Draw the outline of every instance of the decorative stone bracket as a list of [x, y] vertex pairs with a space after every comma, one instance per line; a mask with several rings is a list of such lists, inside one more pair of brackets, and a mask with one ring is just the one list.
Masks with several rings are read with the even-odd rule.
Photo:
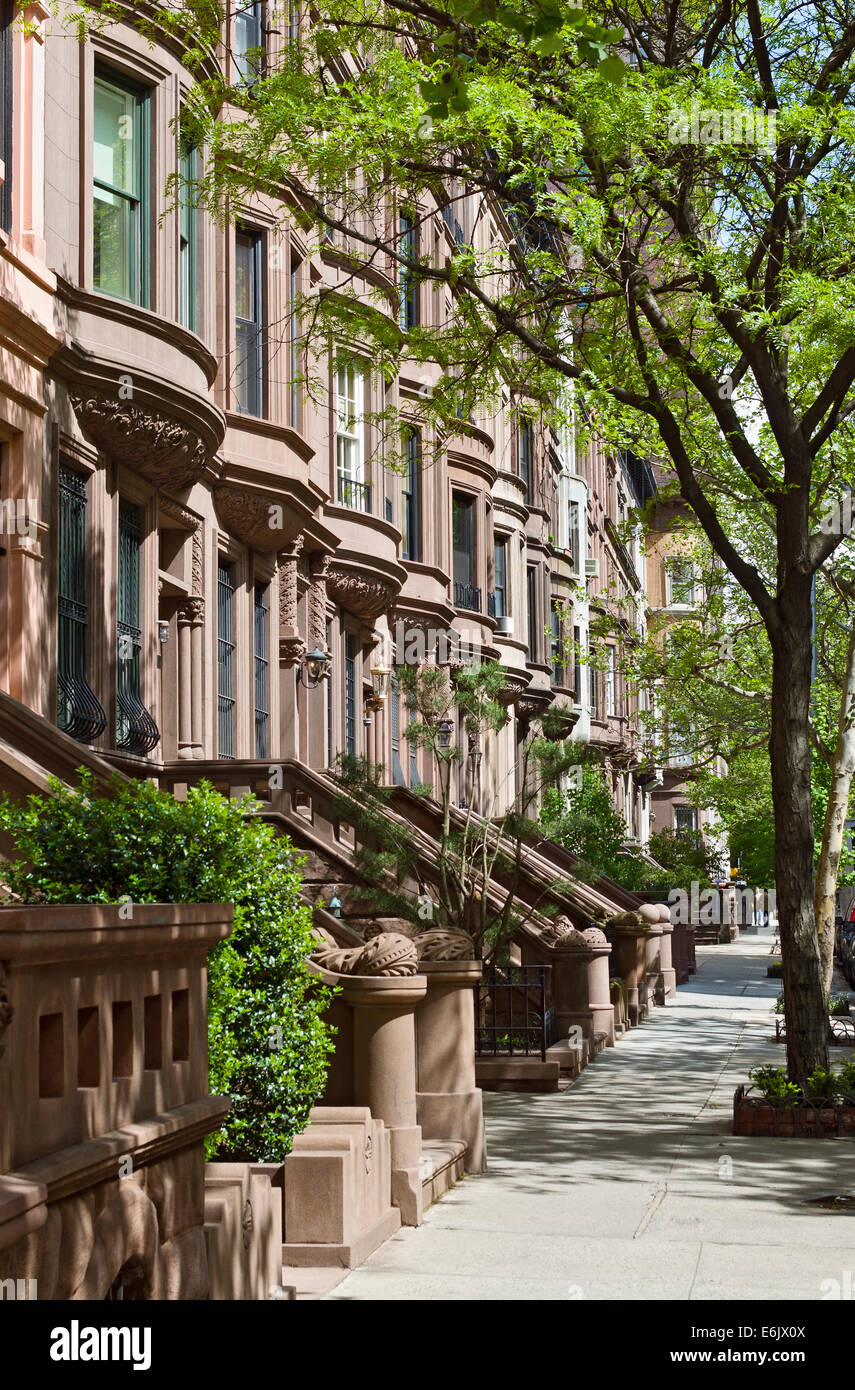
[[174, 418], [151, 408], [101, 391], [89, 390], [84, 392], [72, 390], [69, 396], [83, 433], [102, 451], [131, 468], [157, 487], [184, 488], [200, 480], [209, 466], [211, 454], [200, 434]]

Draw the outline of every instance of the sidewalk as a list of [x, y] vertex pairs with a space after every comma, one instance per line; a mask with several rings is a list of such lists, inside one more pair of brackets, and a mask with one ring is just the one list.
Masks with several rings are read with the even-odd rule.
[[677, 1004], [655, 1012], [651, 1019], [597, 1059], [568, 1091], [552, 1095], [485, 1094], [489, 1172], [464, 1180], [429, 1210], [421, 1228], [402, 1230], [327, 1296], [336, 1300], [817, 1299], [833, 1297], [839, 1285], [851, 1299], [855, 1266], [855, 1214], [804, 1205], [811, 1198], [855, 1191], [855, 1140], [736, 1139], [730, 1133], [733, 1090], [758, 1063], [784, 1063], [783, 1047], [769, 1041], [773, 1028], [770, 1010], [781, 983], [765, 977], [773, 934], [762, 931], [730, 945], [699, 949], [697, 975], [678, 991]]

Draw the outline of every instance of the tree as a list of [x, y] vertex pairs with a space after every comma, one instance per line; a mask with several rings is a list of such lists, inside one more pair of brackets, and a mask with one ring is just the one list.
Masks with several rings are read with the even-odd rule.
[[[378, 373], [391, 375], [402, 363], [439, 362], [443, 372], [438, 389], [420, 399], [426, 419], [450, 429], [505, 382], [520, 396], [553, 407], [562, 381], [574, 382], [608, 443], [667, 461], [716, 554], [750, 599], [769, 638], [772, 670], [770, 753], [790, 1073], [797, 1084], [827, 1059], [825, 1004], [814, 910], [810, 711], [813, 578], [840, 541], [820, 528], [821, 509], [852, 480], [855, 349], [851, 231], [855, 209], [850, 106], [855, 72], [855, 5], [849, 0], [815, 0], [808, 13], [794, 0], [681, 0], [653, 10], [637, 3], [603, 6], [601, 34], [577, 43], [578, 10], [555, 0], [524, 0], [517, 10], [464, 0], [322, 0], [298, 45], [287, 47], [254, 84], [231, 90], [204, 62], [224, 12], [205, 0], [189, 0], [176, 11], [154, 7], [154, 20], [174, 33], [186, 28], [198, 80], [185, 110], [186, 128], [212, 151], [198, 195], [220, 212], [262, 195], [281, 209], [345, 237], [340, 257], [355, 277], [372, 262], [448, 288], [455, 304], [450, 322], [402, 333], [385, 289], [359, 280], [313, 303], [314, 321], [346, 351], [369, 350]], [[417, 206], [424, 217], [446, 199], [450, 180], [482, 197], [512, 234], [505, 253], [466, 245], [438, 264], [401, 246], [395, 218], [373, 215], [380, 205]], [[729, 531], [719, 506], [724, 495], [767, 516], [776, 556], [770, 579]], [[588, 66], [614, 36], [619, 24], [627, 65]]]
[[231, 802], [203, 781], [188, 789], [186, 801], [178, 801], [149, 782], [115, 782], [112, 796], [98, 796], [94, 775], [82, 767], [77, 788], [51, 778], [51, 796], [32, 795], [22, 804], [6, 796], [0, 802], [0, 829], [11, 837], [19, 858], [4, 868], [7, 893], [25, 902], [48, 903], [176, 903], [233, 902], [234, 931], [210, 953], [208, 969], [209, 1070], [212, 1093], [230, 1095], [232, 1103], [220, 1129], [205, 1141], [209, 1156], [245, 1161], [281, 1161], [290, 1152], [293, 1136], [307, 1127], [311, 1107], [323, 1092], [331, 1041], [322, 1017], [332, 995], [306, 970], [305, 959], [313, 948], [311, 911], [300, 899], [299, 861], [288, 842], [257, 816], [259, 805], [251, 795]]
[[[672, 613], [650, 618], [646, 641], [623, 650], [628, 678], [655, 690], [654, 708], [645, 714], [648, 755], [656, 762], [669, 762], [674, 749], [691, 749], [694, 766], [711, 768], [720, 758], [736, 773], [736, 783], [728, 789], [711, 771], [697, 782], [696, 804], [710, 806], [719, 802], [727, 808], [726, 823], [738, 830], [739, 848], [756, 869], [763, 861], [758, 839], [774, 849], [773, 810], [769, 768], [751, 754], [769, 745], [772, 705], [772, 654], [767, 634], [745, 594], [718, 561], [698, 527], [681, 518], [673, 528], [675, 544], [693, 570], [692, 602], [677, 622]], [[816, 921], [825, 986], [830, 990], [833, 971], [834, 903], [855, 764], [855, 656], [851, 538], [846, 537], [832, 566], [826, 563], [816, 577], [814, 608], [814, 663], [809, 720], [812, 747], [811, 789], [816, 835]], [[732, 528], [741, 525], [744, 543], [749, 543], [759, 569], [767, 577], [775, 555], [763, 518], [730, 516]], [[620, 613], [613, 604], [598, 622], [600, 627], [620, 634]], [[774, 880], [774, 866], [766, 856], [766, 879], [754, 880], [767, 889]], [[755, 805], [751, 816], [734, 795], [735, 787]], [[739, 770], [749, 768], [755, 785], [746, 786]], [[756, 805], [760, 787], [764, 805]]]
[[[550, 897], [573, 886], [556, 879], [527, 904], [517, 895], [525, 870], [525, 842], [536, 827], [535, 817], [542, 798], [580, 758], [579, 747], [561, 738], [567, 714], [553, 707], [534, 722], [520, 749], [515, 792], [503, 785], [481, 785], [481, 768], [490, 763], [487, 744], [507, 724], [507, 676], [495, 661], [461, 667], [453, 674], [440, 667], [399, 666], [396, 677], [409, 714], [406, 736], [411, 748], [426, 751], [437, 772], [437, 785], [422, 785], [415, 793], [436, 806], [435, 853], [430, 858], [415, 840], [410, 827], [387, 815], [395, 790], [386, 784], [385, 769], [354, 758], [343, 758], [336, 777], [342, 790], [341, 813], [358, 828], [360, 843], [353, 859], [364, 885], [357, 893], [376, 912], [397, 913], [421, 927], [443, 927], [467, 933], [472, 938], [474, 955], [504, 956], [517, 929], [537, 912], [550, 917], [556, 911]], [[455, 790], [454, 773], [469, 767], [465, 797]], [[454, 737], [459, 726], [467, 739], [465, 749]]]

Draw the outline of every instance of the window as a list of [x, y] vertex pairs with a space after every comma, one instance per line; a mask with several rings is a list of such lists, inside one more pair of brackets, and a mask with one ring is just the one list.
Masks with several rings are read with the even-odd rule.
[[606, 650], [605, 689], [606, 707], [606, 715], [614, 715], [616, 711], [615, 659], [615, 648], [607, 645]]
[[697, 833], [697, 808], [684, 805], [674, 805], [674, 827], [676, 833]]
[[142, 632], [140, 622], [141, 596], [141, 508], [120, 498], [119, 507], [117, 586], [118, 590], [117, 629], [117, 718], [116, 749], [136, 754], [149, 753], [159, 741], [159, 733], [153, 720], [141, 701], [141, 670]]
[[262, 233], [238, 229], [235, 239], [236, 396], [238, 412], [260, 417], [264, 408], [263, 375], [261, 267]]
[[[419, 299], [418, 284], [414, 271], [401, 264], [399, 275], [399, 318], [401, 330], [406, 331], [418, 325], [419, 319]], [[416, 261], [418, 254], [418, 233], [414, 217], [402, 214], [399, 219], [399, 254], [411, 261]]]
[[3, 181], [0, 187], [0, 230], [10, 234], [12, 228], [13, 95], [13, 31], [12, 26], [15, 10], [13, 0], [0, 0], [0, 158], [4, 166]]
[[267, 600], [267, 585], [256, 584], [254, 594], [254, 666], [255, 708], [255, 757], [261, 759], [268, 758], [269, 690], [269, 659], [268, 628], [269, 606]]
[[237, 10], [235, 16], [234, 61], [236, 73], [236, 84], [248, 87], [263, 74], [263, 61], [262, 3], [258, 3], [242, 4]]
[[111, 295], [140, 304], [148, 303], [148, 185], [149, 177], [148, 136], [149, 115], [147, 93], [103, 73], [96, 73], [94, 88], [94, 138], [93, 283], [95, 288]]
[[370, 485], [365, 481], [364, 410], [364, 374], [354, 364], [344, 365], [339, 364], [335, 374], [336, 454], [338, 498], [341, 505], [369, 513], [371, 509]]
[[197, 258], [197, 212], [195, 204], [195, 188], [197, 173], [197, 152], [194, 147], [182, 145], [179, 164], [180, 187], [179, 226], [179, 269], [180, 323], [192, 331], [196, 331], [197, 323], [196, 300]]
[[691, 560], [680, 557], [671, 557], [666, 563], [666, 583], [667, 595], [666, 600], [668, 606], [691, 607], [695, 605], [695, 593], [694, 568]]
[[357, 658], [358, 646], [356, 636], [348, 632], [345, 636], [345, 661], [344, 665], [345, 689], [345, 750], [348, 755], [356, 755], [356, 708], [357, 686]]
[[107, 723], [105, 713], [86, 679], [86, 657], [88, 612], [86, 600], [86, 480], [81, 474], [61, 466], [59, 470], [58, 616], [57, 623], [57, 722], [60, 729], [79, 741], [89, 743], [103, 733]]
[[581, 573], [583, 560], [581, 544], [580, 505], [577, 501], [569, 501], [569, 542], [573, 568], [576, 573]]
[[232, 568], [221, 559], [218, 564], [218, 758], [229, 759], [234, 756], [234, 657], [235, 649], [234, 626], [234, 588]]
[[539, 648], [537, 622], [537, 573], [535, 567], [528, 567], [527, 572], [528, 641], [527, 658], [529, 662], [536, 662]]
[[401, 716], [399, 680], [397, 674], [393, 672], [391, 679], [390, 708], [391, 714], [391, 734], [392, 768], [393, 784], [399, 786], [407, 786], [406, 779], [400, 759], [400, 720]]
[[574, 701], [577, 705], [582, 703], [582, 674], [581, 651], [581, 628], [574, 625], [573, 631], [574, 651], [574, 668], [573, 685]]
[[414, 428], [408, 428], [405, 433], [406, 469], [402, 485], [402, 558], [413, 561], [418, 561], [420, 557], [419, 532], [419, 495], [421, 456], [421, 433]]
[[563, 658], [563, 641], [561, 611], [559, 603], [552, 602], [550, 612], [550, 631], [552, 671], [551, 676], [552, 683], [559, 686], [564, 684], [565, 669]]
[[494, 616], [498, 619], [509, 615], [509, 601], [507, 571], [508, 540], [506, 536], [496, 536], [494, 543], [494, 582], [495, 612]]
[[590, 652], [591, 661], [589, 666], [590, 702], [591, 718], [600, 721], [600, 673], [595, 663], [596, 659], [596, 652], [592, 648]]
[[454, 594], [455, 607], [481, 612], [481, 590], [474, 586], [475, 564], [475, 531], [474, 498], [466, 493], [452, 492], [452, 551]]
[[300, 421], [299, 381], [300, 377], [300, 326], [297, 308], [301, 262], [292, 250], [290, 268], [289, 368], [290, 384], [290, 424], [293, 429], [299, 429]]
[[519, 474], [525, 486], [525, 496], [527, 503], [532, 500], [533, 431], [531, 422], [522, 422], [519, 427], [518, 445], [519, 449]]

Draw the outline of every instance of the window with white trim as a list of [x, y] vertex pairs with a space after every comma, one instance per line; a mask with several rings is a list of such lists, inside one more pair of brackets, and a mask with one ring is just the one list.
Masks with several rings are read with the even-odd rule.
[[340, 363], [335, 368], [335, 416], [337, 495], [339, 504], [364, 512], [371, 512], [370, 486], [365, 477], [364, 373], [357, 365]]

